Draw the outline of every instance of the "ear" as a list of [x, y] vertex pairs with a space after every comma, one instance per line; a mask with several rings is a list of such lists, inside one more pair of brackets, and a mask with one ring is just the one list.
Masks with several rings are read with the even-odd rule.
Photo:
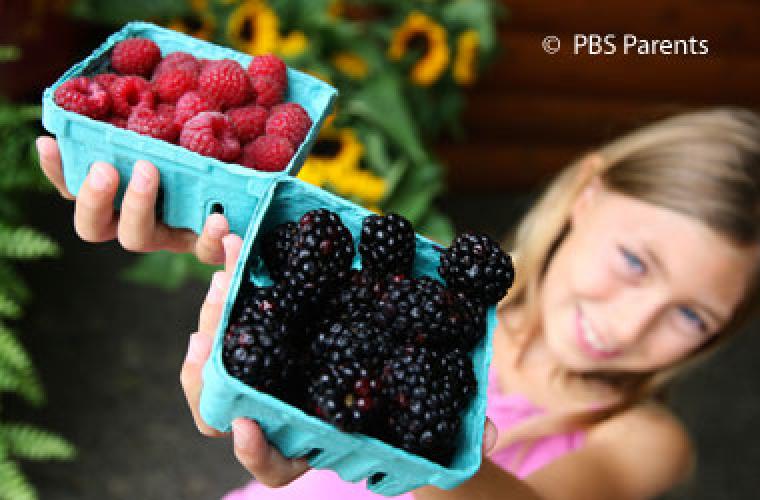
[[580, 175], [588, 179], [587, 184], [578, 195], [573, 204], [571, 215], [571, 222], [574, 227], [586, 214], [604, 188], [602, 181], [598, 173], [602, 159], [598, 154], [594, 153], [587, 156], [583, 161], [581, 168]]

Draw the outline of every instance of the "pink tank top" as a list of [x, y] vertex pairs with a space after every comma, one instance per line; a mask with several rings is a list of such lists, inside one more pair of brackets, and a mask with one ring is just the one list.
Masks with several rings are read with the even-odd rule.
[[[242, 488], [228, 493], [222, 500], [342, 500], [346, 499], [359, 500], [388, 498], [373, 493], [366, 489], [364, 483], [350, 483], [342, 481], [335, 472], [324, 470], [312, 470], [286, 487], [273, 489], [254, 482]], [[575, 431], [570, 433], [548, 436], [532, 442], [527, 449], [524, 443], [516, 443], [493, 453], [488, 457], [496, 464], [520, 478], [524, 478], [543, 466], [567, 453], [577, 449], [582, 446], [584, 439], [584, 431]], [[493, 370], [489, 374], [487, 414], [499, 430], [505, 430], [527, 419], [545, 412], [520, 394], [503, 395], [499, 390], [497, 377]], [[405, 500], [413, 500], [412, 494], [408, 493], [394, 498]]]

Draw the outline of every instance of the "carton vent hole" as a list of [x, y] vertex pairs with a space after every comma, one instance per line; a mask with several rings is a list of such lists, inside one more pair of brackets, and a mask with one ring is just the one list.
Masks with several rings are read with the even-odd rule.
[[304, 455], [300, 458], [307, 460], [311, 460], [317, 458], [323, 451], [323, 449], [317, 448], [313, 448], [310, 450]]
[[224, 207], [222, 204], [218, 202], [214, 202], [211, 206], [210, 213], [213, 214], [222, 214], [223, 216], [224, 212], [225, 214]]
[[385, 473], [379, 472], [371, 475], [368, 479], [368, 484], [371, 485], [375, 485], [379, 483], [384, 480], [387, 476], [387, 474]]

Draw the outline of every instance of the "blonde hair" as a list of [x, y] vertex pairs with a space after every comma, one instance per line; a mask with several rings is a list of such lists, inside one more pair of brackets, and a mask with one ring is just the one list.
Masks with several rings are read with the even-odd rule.
[[[523, 351], [529, 340], [540, 333], [540, 303], [541, 283], [552, 256], [568, 231], [572, 205], [594, 176], [599, 176], [606, 188], [695, 218], [738, 245], [760, 242], [760, 116], [747, 110], [723, 108], [681, 114], [638, 129], [611, 142], [572, 163], [560, 173], [523, 219], [506, 245], [516, 256], [516, 280], [506, 299], [500, 305], [500, 312], [519, 307], [523, 319], [516, 325], [506, 327], [509, 333], [517, 336]], [[570, 412], [545, 419], [537, 425], [523, 425], [508, 441], [528, 440], [559, 431], [588, 427], [646, 400], [661, 397], [674, 379], [705, 360], [738, 331], [760, 301], [760, 291], [755, 281], [726, 327], [685, 359], [656, 372], [590, 374], [581, 376], [601, 380], [616, 388], [621, 396], [619, 402], [599, 409]]]

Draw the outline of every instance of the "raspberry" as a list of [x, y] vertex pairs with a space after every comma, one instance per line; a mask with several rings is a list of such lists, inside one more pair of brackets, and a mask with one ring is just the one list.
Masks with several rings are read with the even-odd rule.
[[127, 118], [126, 118], [120, 116], [112, 115], [108, 121], [111, 124], [117, 127], [126, 129], [127, 127]]
[[122, 76], [115, 80], [108, 89], [113, 101], [113, 113], [118, 116], [129, 117], [134, 107], [140, 106], [150, 108], [154, 107], [155, 96], [148, 81], [141, 77], [137, 76]]
[[294, 103], [288, 107], [283, 106], [272, 112], [266, 122], [266, 134], [287, 138], [296, 149], [299, 146], [308, 133], [312, 125], [312, 121], [308, 114], [301, 105]]
[[153, 73], [153, 78], [156, 79], [166, 70], [175, 69], [180, 69], [192, 72], [197, 76], [200, 72], [201, 66], [200, 62], [190, 53], [178, 51], [166, 55], [159, 63], [156, 67]]
[[248, 74], [253, 78], [264, 76], [271, 78], [280, 84], [284, 90], [287, 86], [287, 69], [285, 63], [275, 55], [269, 54], [258, 56], [253, 58], [247, 70]]
[[270, 77], [264, 76], [260, 76], [251, 78], [251, 84], [256, 96], [256, 104], [269, 108], [282, 102], [284, 98], [285, 90], [284, 86]]
[[201, 72], [198, 82], [199, 90], [204, 94], [212, 98], [221, 105], [223, 109], [241, 105], [251, 98], [251, 89], [250, 80], [244, 69], [234, 60], [225, 59], [208, 63]]
[[137, 75], [145, 77], [150, 76], [154, 69], [161, 59], [161, 51], [157, 44], [151, 40], [144, 38], [130, 38], [117, 43], [114, 47], [111, 56], [111, 66], [118, 72], [125, 75]]
[[153, 89], [161, 100], [165, 102], [174, 103], [183, 95], [187, 92], [196, 89], [198, 84], [198, 79], [197, 74], [193, 71], [177, 67], [175, 68], [168, 68], [153, 79]]
[[162, 105], [158, 109], [154, 109], [144, 106], [138, 106], [133, 109], [127, 121], [127, 128], [138, 133], [159, 139], [169, 142], [174, 142], [177, 138], [179, 134], [179, 129], [174, 122], [174, 110], [172, 106]]
[[190, 119], [201, 112], [208, 111], [219, 111], [219, 106], [210, 98], [195, 91], [190, 91], [180, 97], [176, 104], [175, 122], [181, 127]]
[[391, 274], [411, 275], [415, 254], [415, 234], [410, 222], [402, 216], [392, 213], [384, 216], [372, 215], [365, 217], [362, 224], [361, 240], [358, 249], [362, 257], [362, 268], [372, 272], [381, 277]]
[[463, 233], [457, 237], [448, 249], [441, 254], [438, 271], [450, 288], [461, 291], [470, 296], [481, 299], [487, 303], [492, 304], [497, 302], [506, 295], [513, 282], [514, 270], [510, 256], [504, 253], [496, 242], [484, 234]]
[[253, 105], [243, 107], [230, 109], [226, 114], [232, 123], [241, 142], [246, 143], [264, 134], [265, 126], [268, 115], [267, 110], [261, 106]]
[[248, 143], [244, 148], [241, 164], [247, 167], [263, 171], [274, 172], [283, 170], [289, 163], [294, 153], [294, 150], [291, 144], [287, 139], [275, 136], [263, 135]]
[[112, 101], [110, 95], [101, 85], [86, 77], [78, 77], [67, 81], [60, 85], [56, 90], [54, 94], [55, 103], [64, 109], [96, 119], [106, 118], [111, 109]]
[[121, 77], [114, 73], [101, 73], [103, 74], [98, 74], [92, 77], [93, 80], [100, 85], [105, 89], [110, 92], [110, 88], [113, 83]]
[[197, 153], [224, 161], [233, 161], [240, 155], [240, 144], [236, 136], [232, 125], [225, 115], [219, 112], [206, 111], [198, 114], [186, 122], [180, 134], [179, 145]]

